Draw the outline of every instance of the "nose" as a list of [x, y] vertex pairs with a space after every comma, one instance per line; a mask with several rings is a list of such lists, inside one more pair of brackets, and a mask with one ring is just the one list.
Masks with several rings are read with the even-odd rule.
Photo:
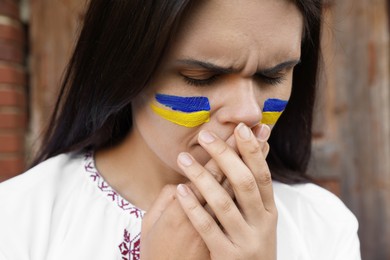
[[220, 110], [218, 116], [218, 120], [222, 123], [232, 123], [237, 125], [241, 122], [245, 123], [247, 126], [252, 127], [260, 123], [262, 116], [262, 111], [260, 105], [260, 99], [259, 92], [250, 80], [243, 84], [237, 84], [226, 91], [223, 96], [224, 97], [223, 104]]

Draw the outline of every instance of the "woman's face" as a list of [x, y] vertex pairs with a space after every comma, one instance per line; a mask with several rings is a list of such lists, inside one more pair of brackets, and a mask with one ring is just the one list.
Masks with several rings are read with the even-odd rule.
[[[236, 1], [210, 0], [200, 2], [189, 13], [172, 43], [168, 52], [146, 90], [133, 103], [133, 117], [135, 132], [139, 133], [138, 137], [152, 152], [160, 160], [171, 169], [179, 171], [176, 162], [177, 155], [182, 151], [190, 152], [199, 162], [204, 163], [210, 158], [197, 141], [197, 135], [201, 129], [210, 130], [226, 141], [231, 136], [235, 127], [241, 122], [251, 127], [258, 125], [263, 117], [264, 102], [268, 99], [288, 100], [291, 92], [293, 68], [299, 62], [303, 21], [301, 14], [292, 1], [282, 0], [258, 0]], [[151, 108], [151, 104], [168, 111], [173, 109], [156, 100], [159, 95], [173, 96], [173, 102], [180, 101], [180, 97], [196, 97], [208, 101], [211, 109], [207, 113], [208, 121], [195, 126], [190, 124], [186, 126], [179, 122], [172, 122]]]

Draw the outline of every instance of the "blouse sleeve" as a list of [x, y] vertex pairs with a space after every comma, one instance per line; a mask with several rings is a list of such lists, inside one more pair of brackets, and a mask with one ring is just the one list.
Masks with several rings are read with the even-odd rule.
[[0, 248], [0, 260], [7, 260], [1, 250]]
[[355, 217], [356, 216], [352, 216], [350, 220], [345, 225], [342, 232], [340, 232], [340, 236], [339, 240], [335, 245], [336, 249], [335, 250], [335, 255], [334, 260], [361, 260], [360, 249], [360, 242], [358, 236], [358, 223]]
[[306, 233], [307, 243], [310, 247], [311, 255], [316, 256], [315, 259], [331, 260], [361, 260], [360, 249], [360, 244], [358, 236], [358, 222], [355, 216], [338, 197], [326, 190], [314, 184], [305, 184], [300, 188], [301, 200], [301, 219], [305, 219], [303, 229]]

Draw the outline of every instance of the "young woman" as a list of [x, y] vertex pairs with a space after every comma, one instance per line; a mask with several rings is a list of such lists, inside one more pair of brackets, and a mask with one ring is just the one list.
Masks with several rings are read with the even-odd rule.
[[92, 0], [77, 45], [69, 66], [45, 140], [34, 167], [25, 173], [0, 185], [0, 259], [246, 259], [327, 259], [360, 259], [356, 219], [338, 198], [310, 182], [305, 173], [310, 153], [311, 127], [319, 50], [321, 2], [317, 0], [248, 0], [242, 1], [210, 0], [206, 1], [172, 0]]

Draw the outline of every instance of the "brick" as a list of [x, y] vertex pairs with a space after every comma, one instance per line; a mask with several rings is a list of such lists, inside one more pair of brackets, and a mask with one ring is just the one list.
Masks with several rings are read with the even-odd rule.
[[5, 158], [0, 159], [0, 182], [17, 175], [25, 171], [25, 164], [24, 159], [20, 156], [15, 156], [17, 157]]
[[16, 90], [12, 89], [3, 89], [5, 90], [0, 90], [0, 106], [10, 106], [25, 107], [25, 95], [22, 93]]
[[18, 3], [16, 1], [10, 0], [0, 0], [0, 15], [8, 16], [19, 20], [20, 16]]
[[21, 69], [17, 69], [13, 67], [9, 66], [0, 66], [0, 84], [10, 84], [21, 85], [25, 85], [26, 79], [25, 73]]
[[17, 27], [9, 25], [4, 25], [0, 24], [0, 40], [13, 42], [16, 44], [23, 45], [25, 41], [24, 36], [25, 38], [24, 33], [22, 28]]
[[0, 129], [25, 129], [26, 125], [26, 115], [23, 113], [12, 113], [0, 112]]
[[24, 142], [23, 138], [24, 137], [19, 134], [14, 133], [10, 134], [0, 134], [0, 153], [8, 153], [23, 152], [24, 150]]
[[0, 41], [0, 60], [4, 61], [17, 63], [22, 64], [24, 59], [23, 50], [22, 46], [16, 44], [9, 41], [8, 42], [4, 42]]

